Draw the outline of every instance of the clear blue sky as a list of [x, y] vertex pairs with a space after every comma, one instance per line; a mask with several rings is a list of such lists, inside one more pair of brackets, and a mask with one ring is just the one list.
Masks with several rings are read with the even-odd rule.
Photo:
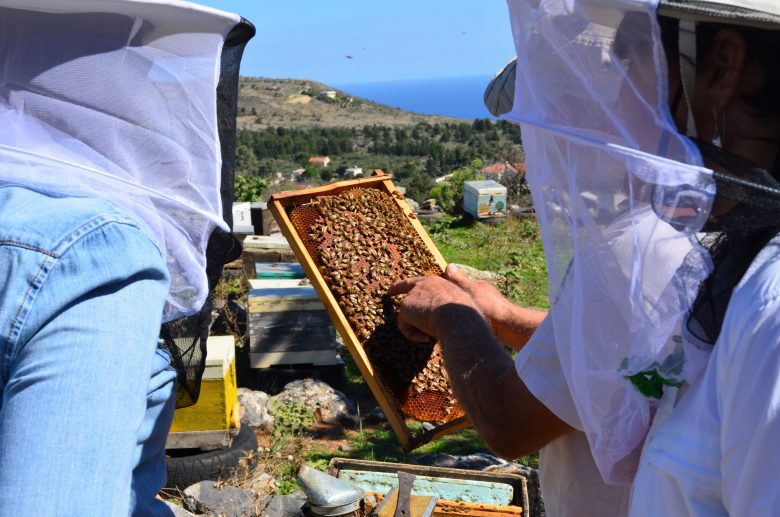
[[329, 84], [342, 84], [381, 81], [492, 75], [515, 54], [505, 0], [333, 0], [329, 2], [306, 0], [194, 0], [200, 3], [240, 14], [256, 25], [257, 34], [247, 47], [241, 69], [242, 75], [282, 78], [302, 78], [316, 80]]

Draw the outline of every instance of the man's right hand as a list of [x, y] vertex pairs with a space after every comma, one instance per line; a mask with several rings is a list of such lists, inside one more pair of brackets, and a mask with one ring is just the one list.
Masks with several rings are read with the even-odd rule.
[[487, 281], [468, 279], [457, 266], [450, 264], [445, 271], [444, 278], [450, 281], [468, 293], [476, 303], [480, 311], [488, 321], [496, 335], [503, 344], [512, 348], [518, 349], [525, 344], [547, 314], [546, 311], [518, 307], [500, 293], [496, 287]]

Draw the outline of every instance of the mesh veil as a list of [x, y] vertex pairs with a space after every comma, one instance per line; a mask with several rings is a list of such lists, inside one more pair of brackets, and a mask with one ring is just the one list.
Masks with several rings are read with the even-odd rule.
[[215, 227], [230, 231], [222, 216], [220, 143], [218, 138], [216, 96], [224, 38], [240, 20], [238, 16], [181, 2], [78, 0], [68, 2], [5, 0], [0, 1], [0, 146], [0, 181], [21, 184], [57, 194], [98, 196], [114, 202], [138, 217], [164, 252], [172, 282], [164, 313], [164, 322], [195, 312], [204, 304], [209, 289], [206, 274], [206, 246]]
[[[171, 354], [177, 373], [177, 388], [176, 407], [187, 407], [197, 402], [206, 358], [206, 344], [212, 319], [212, 303], [211, 296], [222, 272], [223, 265], [238, 258], [241, 252], [241, 244], [232, 234], [217, 228], [211, 233], [206, 252], [206, 273], [210, 295], [198, 313], [166, 323], [160, 331], [165, 346]], [[217, 90], [217, 119], [222, 160], [220, 192], [224, 220], [232, 227], [232, 203], [234, 186], [237, 106], [238, 94], [239, 66], [245, 45], [255, 35], [255, 28], [243, 19], [227, 36], [221, 54], [220, 75]]]
[[218, 280], [223, 264], [238, 257], [240, 245], [230, 232], [235, 150], [235, 120], [239, 64], [245, 43], [254, 35], [254, 28], [236, 15], [176, 0], [73, 0], [65, 3], [46, 0], [0, 0], [0, 143], [0, 182], [18, 184], [54, 194], [97, 196], [113, 202], [135, 215], [164, 252], [172, 283], [164, 310], [162, 336], [178, 370], [177, 407], [196, 402], [205, 358], [205, 344], [211, 319], [210, 293]]
[[709, 216], [716, 189], [712, 172], [703, 167], [699, 151], [691, 141], [679, 135], [669, 113], [666, 64], [653, 0], [508, 0], [518, 58], [514, 106], [507, 118], [521, 124], [530, 187], [539, 219], [548, 264], [552, 319], [558, 356], [580, 420], [570, 424], [585, 431], [598, 468], [607, 483], [630, 483], [640, 450], [659, 399], [659, 386], [675, 386], [701, 372], [709, 353], [683, 337], [682, 322], [695, 300], [699, 285], [711, 272], [711, 258], [695, 236]]

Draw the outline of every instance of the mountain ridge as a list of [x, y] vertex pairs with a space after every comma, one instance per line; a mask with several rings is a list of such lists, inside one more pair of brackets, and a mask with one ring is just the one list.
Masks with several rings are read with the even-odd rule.
[[279, 79], [241, 76], [239, 82], [238, 113], [237, 123], [240, 130], [256, 130], [272, 127], [298, 128], [331, 127], [361, 128], [367, 125], [399, 127], [412, 126], [422, 123], [435, 124], [472, 122], [471, 119], [413, 113], [358, 97], [316, 81], [304, 79]]

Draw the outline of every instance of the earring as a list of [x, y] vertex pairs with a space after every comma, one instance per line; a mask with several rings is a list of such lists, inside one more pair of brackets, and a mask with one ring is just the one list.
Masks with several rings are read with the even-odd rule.
[[713, 109], [714, 125], [714, 132], [712, 140], [712, 144], [720, 149], [722, 146], [722, 139], [720, 134], [718, 120], [717, 113], [715, 109]]

